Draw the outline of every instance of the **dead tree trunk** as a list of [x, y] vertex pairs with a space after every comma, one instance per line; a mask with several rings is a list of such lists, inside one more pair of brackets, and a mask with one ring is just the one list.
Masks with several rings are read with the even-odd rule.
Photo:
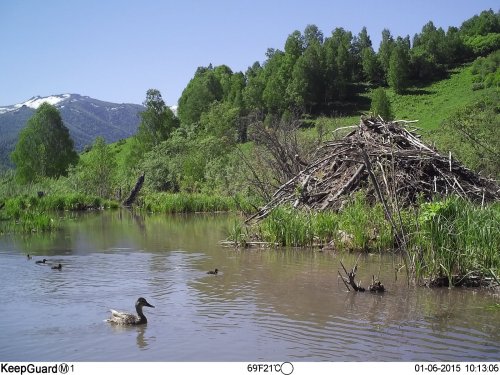
[[[356, 273], [358, 268], [357, 264], [361, 255], [360, 255], [357, 260], [351, 271], [347, 271], [341, 260], [340, 263], [345, 273], [344, 277], [339, 270], [338, 273], [348, 291], [351, 291], [350, 287], [357, 292], [365, 292], [365, 288], [361, 287], [360, 283], [355, 281]], [[372, 283], [368, 289], [371, 292], [384, 292], [385, 288], [381, 282], [373, 276], [372, 279]]]
[[135, 201], [139, 192], [142, 187], [144, 181], [145, 175], [143, 172], [142, 174], [138, 179], [128, 198], [121, 204], [126, 207], [130, 207]]
[[343, 276], [340, 272], [341, 271], [338, 272], [348, 291], [350, 291], [349, 285], [350, 286], [356, 291], [359, 292], [364, 292], [365, 288], [361, 287], [359, 283], [356, 283], [355, 278], [357, 270], [357, 264], [359, 260], [359, 256], [356, 262], [356, 263], [350, 272], [348, 272], [342, 262], [341, 260], [340, 263], [346, 275], [346, 277]]

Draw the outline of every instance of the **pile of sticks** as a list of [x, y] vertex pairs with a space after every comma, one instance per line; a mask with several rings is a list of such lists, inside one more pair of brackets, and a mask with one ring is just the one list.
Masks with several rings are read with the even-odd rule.
[[266, 216], [277, 206], [288, 203], [297, 208], [305, 207], [314, 210], [339, 210], [351, 195], [359, 190], [365, 190], [367, 197], [401, 207], [414, 203], [421, 194], [426, 200], [436, 196], [457, 195], [476, 202], [483, 203], [500, 199], [500, 188], [495, 181], [481, 176], [457, 162], [450, 154], [442, 155], [433, 148], [423, 143], [414, 129], [408, 129], [412, 122], [404, 121], [386, 122], [381, 118], [362, 118], [359, 125], [351, 127], [351, 131], [342, 139], [326, 142], [319, 149], [314, 160], [286, 183], [279, 187], [269, 202], [247, 221], [260, 220]]

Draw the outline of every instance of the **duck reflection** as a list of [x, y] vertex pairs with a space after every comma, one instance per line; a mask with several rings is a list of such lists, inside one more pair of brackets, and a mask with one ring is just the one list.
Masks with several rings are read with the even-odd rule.
[[141, 350], [145, 350], [149, 347], [149, 342], [152, 337], [147, 337], [146, 335], [147, 325], [135, 325], [137, 326], [129, 325], [110, 325], [114, 333], [136, 332], [136, 343], [137, 347]]

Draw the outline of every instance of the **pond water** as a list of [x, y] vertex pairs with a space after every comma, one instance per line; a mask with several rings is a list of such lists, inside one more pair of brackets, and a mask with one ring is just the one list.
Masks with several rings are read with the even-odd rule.
[[[374, 361], [487, 361], [500, 360], [500, 300], [496, 294], [484, 290], [434, 289], [407, 286], [404, 273], [396, 279], [394, 269], [398, 261], [391, 256], [363, 256], [359, 263], [358, 277], [364, 286], [369, 285], [372, 274], [379, 275], [389, 292], [382, 295], [348, 292], [338, 277], [339, 261], [352, 266], [358, 255], [291, 249], [253, 249], [237, 250], [220, 246], [235, 218], [224, 215], [172, 215], [137, 216], [126, 210], [77, 215], [65, 221], [62, 230], [49, 234], [11, 235], [0, 236], [0, 357], [2, 361]], [[134, 312], [134, 304], [139, 296], [145, 297], [155, 308], [144, 308], [149, 324], [136, 327], [114, 326], [104, 321], [109, 315], [109, 308]], [[51, 265], [62, 263], [62, 270], [52, 270], [49, 265], [37, 265], [35, 261], [46, 257]], [[216, 268], [222, 271], [218, 276], [208, 275], [207, 271]], [[26, 258], [27, 253], [34, 255], [32, 261]]]

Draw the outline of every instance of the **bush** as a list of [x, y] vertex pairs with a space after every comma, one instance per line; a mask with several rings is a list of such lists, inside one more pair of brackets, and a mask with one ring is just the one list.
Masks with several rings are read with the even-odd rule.
[[444, 152], [451, 151], [453, 156], [470, 168], [482, 173], [496, 178], [500, 178], [500, 159], [499, 155], [500, 145], [500, 137], [498, 137], [498, 131], [500, 124], [500, 113], [498, 105], [500, 102], [500, 93], [493, 91], [477, 101], [458, 110], [443, 122], [441, 128], [434, 132], [434, 139], [438, 149]]
[[481, 89], [487, 87], [500, 87], [500, 49], [499, 51], [494, 52], [487, 57], [480, 57], [474, 62], [472, 66], [471, 71], [474, 76], [473, 90]]
[[486, 35], [481, 35], [469, 36], [464, 38], [464, 43], [466, 47], [470, 48], [475, 56], [485, 56], [492, 52], [500, 49], [500, 33], [490, 33]]
[[374, 116], [381, 116], [384, 120], [389, 121], [393, 119], [394, 117], [390, 101], [384, 89], [380, 87], [373, 91], [372, 97], [372, 101], [370, 110]]

